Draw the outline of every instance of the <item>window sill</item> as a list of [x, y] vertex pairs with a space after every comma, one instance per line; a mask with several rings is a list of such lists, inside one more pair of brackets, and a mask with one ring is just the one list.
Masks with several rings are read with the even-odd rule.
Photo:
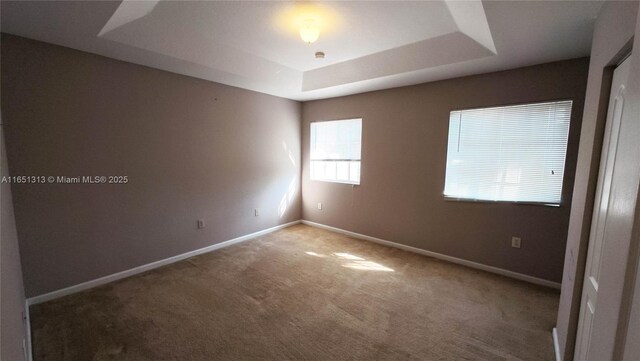
[[527, 205], [533, 205], [550, 207], [555, 208], [559, 208], [561, 205], [561, 203], [532, 202], [518, 201], [494, 200], [473, 199], [469, 198], [461, 198], [445, 196], [444, 199], [446, 201], [457, 202], [478, 203], [501, 204]]
[[344, 181], [325, 180], [317, 179], [309, 179], [314, 182], [332, 183], [350, 185], [354, 186], [358, 186], [361, 184], [359, 183]]

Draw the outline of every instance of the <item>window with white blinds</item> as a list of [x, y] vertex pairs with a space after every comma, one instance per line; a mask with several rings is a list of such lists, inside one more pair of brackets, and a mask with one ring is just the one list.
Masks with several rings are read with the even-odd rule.
[[354, 184], [360, 184], [361, 145], [362, 125], [362, 119], [343, 120], [316, 122], [311, 123], [310, 146], [310, 179], [315, 180]]
[[478, 200], [523, 202], [556, 205], [560, 203], [564, 174], [572, 101], [556, 101], [521, 105], [454, 111], [450, 115], [445, 187], [444, 194], [446, 198]]

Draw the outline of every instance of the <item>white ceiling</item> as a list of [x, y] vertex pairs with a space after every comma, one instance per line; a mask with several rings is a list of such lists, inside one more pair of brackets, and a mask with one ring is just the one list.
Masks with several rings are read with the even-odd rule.
[[[486, 1], [477, 0], [304, 2], [248, 1], [124, 1], [1, 1], [1, 30], [5, 32], [178, 73], [297, 100], [318, 99], [507, 69], [589, 55], [594, 20], [603, 1]], [[309, 17], [315, 18], [320, 26], [320, 39], [312, 44], [306, 44], [299, 38], [298, 31], [301, 21]], [[325, 51], [326, 59], [314, 59], [315, 51]]]

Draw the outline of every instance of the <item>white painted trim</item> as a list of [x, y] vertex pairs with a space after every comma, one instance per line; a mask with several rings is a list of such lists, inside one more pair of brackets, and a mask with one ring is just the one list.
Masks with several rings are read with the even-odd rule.
[[30, 320], [30, 316], [29, 303], [28, 299], [25, 299], [24, 314], [25, 318], [24, 322], [25, 326], [26, 340], [26, 361], [33, 361], [32, 346], [31, 327]]
[[562, 361], [562, 356], [560, 353], [559, 343], [558, 340], [557, 329], [555, 326], [552, 331], [552, 335], [554, 348], [554, 352], [556, 361]]
[[54, 291], [44, 294], [32, 297], [27, 299], [27, 306], [38, 304], [102, 285], [137, 274], [157, 268], [189, 258], [198, 255], [214, 251], [223, 248], [260, 236], [286, 228], [301, 222], [301, 220], [296, 221], [280, 225], [236, 238], [199, 249], [188, 252], [123, 271]]
[[560, 283], [539, 278], [495, 267], [467, 260], [434, 252], [381, 239], [357, 233], [318, 223], [305, 220], [301, 220], [303, 224], [336, 232], [352, 237], [388, 246], [423, 255], [443, 260], [473, 268], [501, 275], [535, 284], [558, 289], [562, 288]]
[[[305, 220], [298, 220], [226, 241], [137, 267], [72, 286], [26, 299], [25, 304], [28, 361], [32, 361], [32, 344], [29, 306], [31, 306], [112, 282], [189, 258], [198, 255], [210, 252], [252, 239], [299, 223], [340, 233], [352, 237], [384, 245], [466, 266], [549, 287], [560, 289], [560, 284], [546, 280], [466, 260], [393, 242]], [[554, 327], [553, 332], [554, 348], [557, 361], [562, 361], [558, 351], [557, 332]]]

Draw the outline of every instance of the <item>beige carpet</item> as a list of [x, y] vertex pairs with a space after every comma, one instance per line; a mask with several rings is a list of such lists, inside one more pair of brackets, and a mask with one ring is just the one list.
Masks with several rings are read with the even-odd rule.
[[559, 295], [556, 291], [414, 254], [362, 241], [303, 225], [297, 225], [266, 236], [77, 294], [32, 307], [31, 318], [35, 360], [323, 360], [554, 360], [551, 331], [555, 321]]

